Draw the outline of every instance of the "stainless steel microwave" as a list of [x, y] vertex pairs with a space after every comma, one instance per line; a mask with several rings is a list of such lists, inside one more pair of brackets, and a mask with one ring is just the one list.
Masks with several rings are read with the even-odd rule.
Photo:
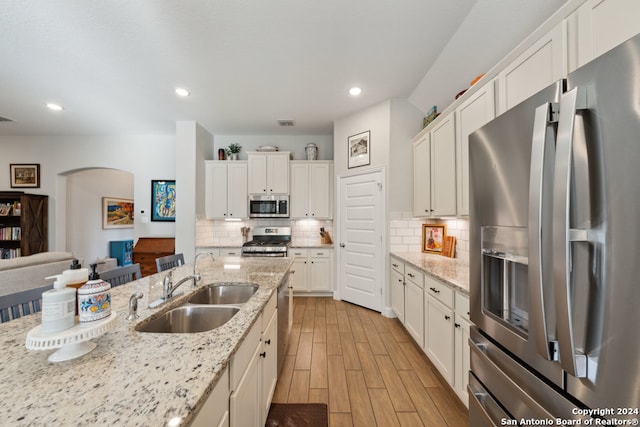
[[289, 195], [249, 195], [249, 218], [289, 218]]

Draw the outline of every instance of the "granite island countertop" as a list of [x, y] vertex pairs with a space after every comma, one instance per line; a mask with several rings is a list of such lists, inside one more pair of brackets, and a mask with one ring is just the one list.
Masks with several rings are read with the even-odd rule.
[[[0, 324], [0, 346], [3, 354], [0, 366], [0, 420], [12, 426], [44, 426], [59, 425], [72, 426], [119, 425], [162, 426], [173, 420], [179, 425], [188, 425], [206, 399], [250, 328], [258, 318], [264, 306], [285, 276], [293, 260], [289, 258], [276, 259], [228, 257], [213, 261], [200, 257], [198, 261], [198, 271], [202, 276], [201, 284], [224, 282], [251, 282], [261, 286], [256, 293], [228, 323], [211, 331], [192, 334], [161, 334], [136, 332], [133, 327], [144, 319], [183, 303], [192, 289], [189, 284], [185, 293], [153, 310], [147, 306], [161, 295], [161, 273], [112, 289], [112, 308], [117, 314], [115, 329], [91, 340], [98, 345], [92, 352], [74, 360], [57, 363], [48, 362], [48, 356], [55, 350], [33, 351], [25, 349], [25, 339], [28, 331], [40, 324], [40, 313]], [[137, 321], [126, 321], [128, 298], [134, 292], [142, 292], [145, 296], [140, 300]], [[174, 274], [175, 281], [192, 272], [192, 263], [177, 269]]]
[[431, 254], [408, 252], [390, 252], [390, 255], [419, 269], [435, 278], [440, 280], [468, 295], [469, 291], [469, 265], [455, 258], [449, 258], [435, 254]]

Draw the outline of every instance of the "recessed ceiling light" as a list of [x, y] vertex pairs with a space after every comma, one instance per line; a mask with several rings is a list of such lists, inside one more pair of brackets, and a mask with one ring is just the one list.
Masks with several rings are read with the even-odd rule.
[[351, 87], [353, 88], [349, 89], [349, 94], [353, 96], [357, 96], [361, 94], [362, 93], [362, 89], [359, 87]]
[[178, 96], [185, 97], [189, 96], [190, 94], [191, 93], [187, 90], [183, 88], [177, 88], [176, 87], [175, 92]]
[[63, 109], [63, 107], [57, 104], [53, 103], [48, 103], [46, 104], [47, 108], [48, 108], [53, 111], [62, 111]]

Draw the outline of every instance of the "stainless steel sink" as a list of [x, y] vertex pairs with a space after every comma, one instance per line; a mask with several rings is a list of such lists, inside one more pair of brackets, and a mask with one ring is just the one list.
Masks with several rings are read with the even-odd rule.
[[247, 283], [231, 283], [227, 284], [219, 284], [202, 288], [194, 293], [187, 302], [193, 304], [244, 304], [255, 294], [258, 289], [258, 285]]
[[135, 327], [135, 331], [142, 332], [165, 333], [194, 333], [208, 331], [223, 325], [227, 322], [240, 310], [238, 307], [226, 306], [192, 306], [186, 305], [170, 310], [159, 317], [149, 321], [144, 321]]

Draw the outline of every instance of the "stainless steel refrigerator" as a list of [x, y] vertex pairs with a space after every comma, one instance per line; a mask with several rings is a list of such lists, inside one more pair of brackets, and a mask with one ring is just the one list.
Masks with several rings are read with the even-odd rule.
[[636, 425], [640, 408], [640, 34], [491, 121], [469, 137], [470, 178], [470, 240], [471, 318], [475, 325], [471, 332], [470, 426], [535, 425], [573, 425]]

